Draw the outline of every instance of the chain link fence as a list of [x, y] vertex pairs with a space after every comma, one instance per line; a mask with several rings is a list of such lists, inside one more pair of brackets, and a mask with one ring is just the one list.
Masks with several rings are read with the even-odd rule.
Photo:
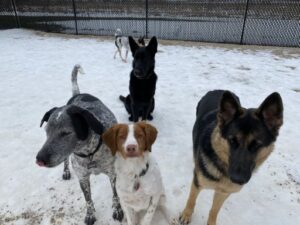
[[148, 37], [155, 36], [162, 39], [185, 40], [212, 42], [283, 46], [300, 46], [300, 0], [294, 0], [0, 0], [0, 29], [13, 28], [17, 27], [34, 29], [51, 32], [113, 36], [116, 29], [120, 28], [124, 35], [131, 35], [135, 37], [144, 36]]

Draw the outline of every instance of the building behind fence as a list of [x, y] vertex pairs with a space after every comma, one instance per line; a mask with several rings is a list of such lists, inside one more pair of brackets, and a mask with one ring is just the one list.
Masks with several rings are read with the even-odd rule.
[[185, 40], [212, 42], [232, 43], [266, 45], [291, 46], [300, 46], [300, 0], [0, 0], [0, 29], [21, 27], [53, 32], [76, 34], [87, 34], [112, 36], [117, 28], [121, 28], [125, 35], [131, 35], [136, 37], [145, 35], [146, 37], [155, 36], [162, 39]]

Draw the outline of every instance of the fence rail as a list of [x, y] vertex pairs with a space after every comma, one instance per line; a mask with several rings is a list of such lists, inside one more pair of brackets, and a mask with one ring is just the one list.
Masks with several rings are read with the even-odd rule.
[[295, 0], [0, 0], [0, 29], [15, 28], [19, 27], [35, 29], [50, 32], [70, 33], [75, 34], [113, 35], [117, 28], [121, 28], [124, 35], [143, 36], [149, 37], [155, 35], [159, 38], [165, 39], [186, 40], [229, 43], [288, 46], [300, 46], [300, 0]]

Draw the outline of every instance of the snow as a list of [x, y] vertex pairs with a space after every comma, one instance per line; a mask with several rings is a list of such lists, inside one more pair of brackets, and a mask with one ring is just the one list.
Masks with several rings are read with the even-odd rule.
[[[230, 45], [200, 44], [184, 44], [159, 44], [159, 52], [156, 58], [156, 70], [158, 78], [153, 125], [160, 131], [152, 152], [160, 166], [168, 199], [167, 206], [174, 216], [178, 216], [185, 206], [192, 177], [193, 164], [192, 153], [192, 128], [195, 118], [195, 109], [198, 101], [207, 91], [215, 89], [229, 89], [239, 96], [244, 107], [256, 107], [271, 93], [278, 90], [284, 101], [284, 123], [274, 151], [270, 157], [242, 190], [228, 199], [221, 210], [218, 219], [220, 225], [242, 224], [247, 225], [281, 224], [289, 225], [300, 224], [300, 138], [299, 122], [300, 118], [300, 82], [299, 49], [245, 47]], [[40, 224], [83, 224], [85, 213], [85, 203], [77, 179], [73, 172], [71, 181], [62, 181], [62, 165], [52, 169], [39, 168], [35, 163], [35, 156], [45, 140], [45, 131], [39, 127], [40, 119], [48, 109], [65, 104], [71, 96], [71, 70], [76, 63], [80, 63], [87, 74], [78, 77], [80, 90], [97, 96], [113, 111], [120, 122], [128, 122], [128, 116], [122, 104], [118, 99], [119, 94], [128, 94], [129, 73], [131, 69], [131, 55], [128, 63], [122, 63], [120, 59], [112, 60], [115, 48], [113, 39], [51, 35], [18, 29], [0, 31], [0, 92], [1, 96], [0, 107], [0, 225]], [[112, 195], [108, 179], [103, 175], [92, 177], [92, 193], [95, 206], [98, 225], [119, 224], [112, 221], [111, 199]], [[199, 196], [191, 225], [206, 224], [208, 213], [212, 200], [212, 191], [204, 190]], [[161, 214], [157, 212], [153, 224], [161, 225], [166, 224]]]

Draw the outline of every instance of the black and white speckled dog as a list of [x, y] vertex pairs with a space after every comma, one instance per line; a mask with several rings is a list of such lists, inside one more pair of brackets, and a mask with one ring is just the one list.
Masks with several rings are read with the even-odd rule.
[[[80, 186], [83, 192], [87, 206], [87, 213], [85, 219], [86, 225], [92, 225], [96, 221], [94, 204], [91, 198], [90, 183], [90, 175], [104, 173], [109, 177], [113, 192], [113, 218], [122, 222], [123, 216], [123, 212], [116, 192], [115, 185], [116, 175], [114, 169], [114, 162], [115, 158], [107, 146], [103, 144], [100, 135], [107, 129], [117, 122], [115, 117], [111, 111], [97, 98], [88, 94], [80, 94], [77, 82], [77, 74], [81, 67], [77, 64], [73, 70], [72, 74], [73, 96], [65, 106], [53, 108], [47, 112], [42, 119], [41, 126], [43, 122], [47, 122], [46, 130], [47, 136], [47, 140], [37, 155], [36, 159], [39, 166], [50, 167], [55, 167], [63, 162], [67, 162], [68, 157], [71, 156], [72, 165], [75, 172], [79, 179]], [[65, 170], [69, 171], [67, 163], [65, 163]]]

